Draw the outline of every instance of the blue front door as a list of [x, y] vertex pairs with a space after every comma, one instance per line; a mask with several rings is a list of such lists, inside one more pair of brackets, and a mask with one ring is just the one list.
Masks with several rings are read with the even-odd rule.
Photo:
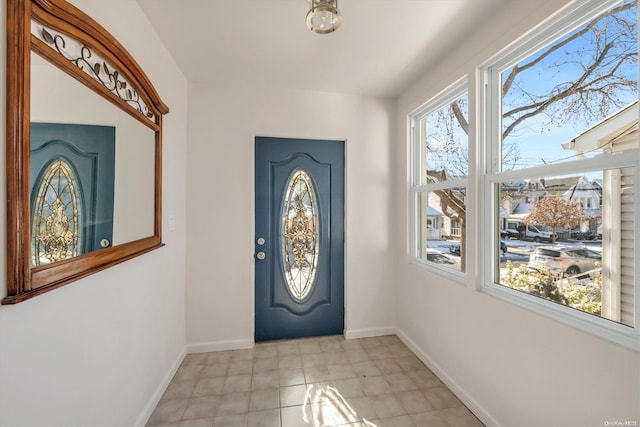
[[115, 152], [115, 127], [110, 126], [48, 123], [31, 123], [30, 168], [32, 227], [32, 264], [36, 266], [62, 260], [111, 246], [113, 235]]
[[256, 137], [255, 143], [255, 341], [342, 334], [344, 327], [344, 142], [278, 138]]

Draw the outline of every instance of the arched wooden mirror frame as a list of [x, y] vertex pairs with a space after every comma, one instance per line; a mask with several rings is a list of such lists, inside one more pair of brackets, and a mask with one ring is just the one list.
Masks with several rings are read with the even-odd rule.
[[[63, 0], [7, 0], [7, 136], [6, 141], [7, 197], [7, 294], [1, 304], [15, 304], [132, 258], [163, 246], [161, 235], [162, 116], [169, 111], [139, 65], [120, 43], [98, 23], [79, 9]], [[30, 115], [31, 51], [36, 53], [148, 127], [155, 133], [154, 222], [153, 235], [42, 266], [31, 267], [30, 159]], [[53, 48], [52, 37], [32, 35], [32, 20], [55, 34], [74, 40], [94, 53], [94, 58], [100, 57], [109, 79], [120, 77], [126, 83], [118, 85], [129, 95], [119, 95], [85, 72]], [[145, 108], [134, 107], [125, 98], [135, 96]]]

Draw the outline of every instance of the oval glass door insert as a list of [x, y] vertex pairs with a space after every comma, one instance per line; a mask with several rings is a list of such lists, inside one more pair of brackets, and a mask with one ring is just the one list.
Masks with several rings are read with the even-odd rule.
[[47, 264], [77, 256], [81, 253], [80, 240], [81, 203], [76, 184], [75, 173], [71, 167], [63, 158], [54, 161], [47, 167], [35, 189], [36, 193], [32, 217], [32, 265], [36, 266]]
[[310, 176], [303, 169], [297, 169], [290, 176], [285, 188], [281, 222], [281, 246], [284, 274], [289, 290], [294, 299], [301, 302], [308, 296], [313, 288], [315, 275], [318, 263], [319, 245], [318, 213], [316, 192]]

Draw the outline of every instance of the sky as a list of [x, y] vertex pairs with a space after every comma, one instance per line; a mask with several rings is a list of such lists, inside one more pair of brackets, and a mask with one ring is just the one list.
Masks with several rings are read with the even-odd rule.
[[[584, 131], [638, 98], [638, 40], [637, 29], [638, 15], [637, 6], [618, 14], [616, 18], [633, 24], [632, 35], [625, 38], [619, 22], [609, 17], [598, 22], [596, 28], [552, 53], [534, 66], [519, 73], [511, 88], [503, 98], [503, 112], [519, 106], [529, 105], [536, 95], [548, 99], [548, 94], [558, 87], [565, 87], [577, 81], [583, 72], [584, 64], [590, 64], [603, 45], [611, 41], [610, 57], [615, 57], [625, 52], [632, 53], [632, 57], [616, 71], [616, 76], [636, 83], [624, 92], [614, 91], [617, 104], [609, 103], [607, 111], [587, 118], [583, 113], [579, 118], [558, 123], [557, 117], [566, 118], [567, 107], [557, 108], [555, 112], [553, 107], [520, 123], [505, 139], [505, 144], [515, 144], [519, 159], [516, 164], [505, 165], [505, 169], [519, 169], [572, 160], [577, 153], [570, 150], [564, 150], [561, 145], [570, 141]], [[467, 135], [452, 116], [448, 106], [427, 115], [427, 160], [429, 170], [446, 169], [449, 178], [466, 174], [468, 143]], [[547, 50], [543, 48], [518, 62], [518, 66], [526, 64]], [[582, 28], [581, 26], [558, 39], [566, 40]], [[466, 113], [467, 96], [463, 95], [461, 105]], [[598, 99], [591, 99], [588, 105], [597, 105]], [[503, 80], [508, 75], [510, 67], [503, 72]], [[510, 123], [505, 119], [503, 127]], [[598, 37], [603, 43], [596, 43]]]
[[[589, 63], [598, 52], [594, 52], [594, 36], [589, 33], [555, 52], [533, 67], [519, 74], [511, 90], [503, 98], [503, 110], [530, 103], [531, 99], [524, 98], [523, 93], [546, 94], [559, 85], [566, 85], [576, 81], [583, 72], [583, 64]], [[515, 129], [504, 141], [517, 144], [521, 159], [515, 167], [517, 169], [551, 163], [563, 159], [570, 160], [574, 152], [562, 149], [561, 144], [568, 142], [581, 133], [606, 117], [601, 115], [587, 119], [569, 121], [560, 125], [549, 124], [549, 116], [543, 113], [527, 120]], [[606, 21], [601, 21], [597, 27], [605, 42], [613, 41], [612, 54], [619, 54], [626, 48], [635, 51], [635, 58], [617, 70], [616, 75], [635, 82], [635, 89], [624, 93], [617, 92], [618, 106], [610, 106], [609, 115], [638, 99], [637, 24], [634, 38], [625, 44], [618, 39], [621, 26], [609, 17]], [[637, 6], [617, 16], [638, 24]], [[519, 66], [526, 63], [539, 55], [536, 53], [518, 63]], [[554, 68], [553, 64], [562, 64], [561, 68]], [[504, 79], [508, 70], [502, 74]], [[578, 29], [564, 37], [568, 37]]]

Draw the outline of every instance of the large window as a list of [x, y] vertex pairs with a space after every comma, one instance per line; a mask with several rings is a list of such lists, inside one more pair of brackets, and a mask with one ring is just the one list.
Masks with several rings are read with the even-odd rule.
[[606, 331], [632, 331], [636, 326], [637, 274], [637, 205], [639, 153], [638, 132], [638, 20], [637, 1], [578, 1], [573, 9], [545, 26], [487, 67], [486, 149], [487, 155], [485, 184], [487, 247], [501, 241], [507, 251], [486, 261], [490, 290], [576, 322], [590, 322]]
[[[481, 291], [545, 315], [582, 330], [636, 349], [640, 347], [640, 292], [638, 280], [640, 225], [637, 202], [640, 184], [640, 144], [638, 136], [638, 0], [577, 0], [477, 70], [479, 79], [458, 81], [411, 114], [412, 170], [410, 187], [411, 213], [411, 262], [449, 278], [484, 277]], [[468, 109], [470, 92], [475, 106]]]
[[468, 137], [468, 101], [466, 80], [461, 80], [432, 100], [412, 116], [413, 153], [414, 163], [412, 184], [413, 216], [413, 259], [424, 265], [449, 271], [465, 272], [466, 241], [465, 232], [467, 179], [469, 162]]

